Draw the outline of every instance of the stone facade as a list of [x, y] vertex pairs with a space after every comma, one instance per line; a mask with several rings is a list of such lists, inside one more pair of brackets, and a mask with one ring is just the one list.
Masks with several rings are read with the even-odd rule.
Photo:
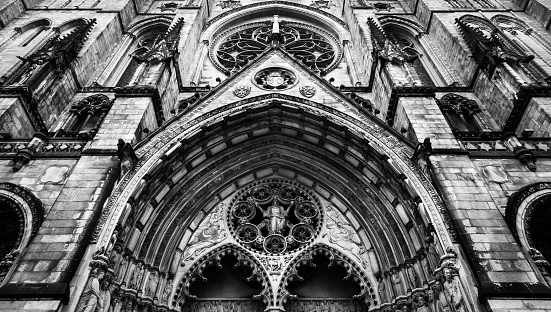
[[544, 1], [450, 0], [389, 1], [355, 0], [268, 1], [246, 0], [4, 0], [0, 8], [0, 311], [122, 312], [169, 311], [293, 311], [476, 312], [551, 311], [551, 209], [551, 32], [551, 6]]

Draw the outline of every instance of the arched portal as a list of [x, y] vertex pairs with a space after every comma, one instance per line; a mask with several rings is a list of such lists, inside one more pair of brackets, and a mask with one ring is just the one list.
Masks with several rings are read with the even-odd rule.
[[[419, 293], [424, 292], [442, 276], [435, 273], [441, 268], [440, 257], [451, 243], [453, 230], [442, 221], [447, 217], [427, 178], [410, 160], [414, 148], [379, 120], [369, 115], [354, 119], [342, 110], [357, 110], [349, 98], [337, 94], [329, 95], [336, 104], [324, 105], [295, 96], [292, 92], [299, 85], [288, 85], [289, 95], [266, 90], [263, 94], [214, 108], [204, 109], [230, 88], [226, 82], [138, 146], [136, 153], [140, 161], [123, 177], [105, 208], [100, 223], [98, 243], [101, 253], [113, 259], [114, 273], [126, 306], [148, 301], [155, 306], [179, 310], [197, 300], [215, 300], [210, 293], [202, 292], [196, 281], [204, 271], [214, 279], [223, 278], [233, 285], [252, 276], [262, 285], [262, 292], [252, 296], [247, 291], [237, 291], [239, 295], [247, 294], [248, 298], [217, 298], [227, 300], [260, 300], [269, 311], [282, 310], [287, 302], [284, 298], [317, 296], [316, 300], [339, 300], [350, 307], [363, 306], [378, 309], [386, 305], [407, 304], [411, 309]], [[304, 293], [296, 283], [289, 289], [289, 272], [300, 270], [309, 259], [323, 267], [332, 262], [344, 269], [355, 284], [346, 293], [332, 293], [325, 289], [315, 294]], [[307, 279], [325, 283], [341, 276], [327, 269], [330, 279], [305, 271]], [[249, 268], [250, 276], [241, 278], [235, 272], [235, 264]], [[331, 90], [331, 85], [315, 82], [320, 93]], [[228, 248], [239, 251], [226, 259], [222, 253]], [[208, 269], [214, 264], [222, 268], [218, 276]], [[355, 287], [361, 290], [356, 294], [350, 295]], [[302, 80], [300, 70], [293, 73]]]

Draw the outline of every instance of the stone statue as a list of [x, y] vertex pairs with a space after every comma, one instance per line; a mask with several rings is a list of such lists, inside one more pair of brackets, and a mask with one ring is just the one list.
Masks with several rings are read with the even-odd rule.
[[162, 293], [161, 302], [163, 304], [168, 304], [169, 298], [172, 291], [172, 283], [173, 283], [172, 279], [168, 279], [167, 282], [167, 283], [164, 288], [163, 295]]
[[223, 216], [222, 212], [223, 208], [221, 204], [217, 209], [208, 216], [206, 220], [204, 220], [193, 235], [183, 255], [182, 265], [184, 265], [186, 261], [194, 259], [208, 248], [224, 240], [228, 235], [223, 226]]
[[[107, 312], [110, 310], [111, 300], [111, 291], [110, 287], [111, 283], [106, 279], [103, 279], [103, 280], [100, 285], [100, 295], [99, 299], [98, 306], [96, 309], [95, 312]], [[98, 311], [98, 307], [102, 308]]]
[[105, 271], [101, 268], [97, 268], [92, 271], [83, 291], [79, 302], [76, 309], [77, 312], [88, 312], [103, 311], [103, 305], [102, 294], [100, 288], [100, 282], [105, 276]]
[[437, 295], [434, 301], [434, 311], [432, 312], [450, 312], [450, 309], [448, 299], [447, 299], [445, 294], [442, 290], [442, 285], [437, 280], [434, 285], [434, 289], [437, 293]]
[[388, 299], [386, 291], [386, 287], [385, 282], [382, 276], [378, 276], [380, 277], [377, 277], [378, 284], [377, 286], [380, 299], [381, 304], [382, 303], [384, 303], [388, 302]]
[[450, 268], [444, 268], [443, 272], [445, 281], [443, 282], [444, 291], [450, 303], [455, 309], [458, 312], [464, 312], [463, 303], [463, 299], [459, 283], [453, 276]]
[[408, 264], [406, 271], [412, 288], [417, 288], [419, 285], [419, 280], [417, 274], [415, 270], [411, 264]]
[[126, 257], [124, 256], [122, 256], [119, 268], [118, 267], [117, 279], [120, 283], [124, 282], [124, 279], [128, 263], [128, 261]]
[[418, 307], [416, 311], [417, 312], [431, 312], [430, 308], [427, 306], [426, 301], [424, 296], [420, 296], [418, 299]]
[[137, 290], [139, 290], [140, 285], [143, 275], [143, 267], [141, 263], [138, 263], [134, 268], [130, 281], [130, 288]]
[[146, 287], [145, 291], [145, 295], [151, 297], [151, 298], [155, 297], [156, 289], [157, 289], [158, 281], [157, 273], [154, 271], [150, 273]]
[[281, 234], [284, 229], [288, 226], [288, 213], [290, 209], [294, 204], [294, 200], [287, 209], [281, 206], [278, 202], [277, 196], [274, 196], [273, 199], [272, 204], [265, 210], [256, 205], [262, 212], [264, 217], [264, 221], [259, 225], [259, 228], [264, 227], [268, 230], [269, 234]]

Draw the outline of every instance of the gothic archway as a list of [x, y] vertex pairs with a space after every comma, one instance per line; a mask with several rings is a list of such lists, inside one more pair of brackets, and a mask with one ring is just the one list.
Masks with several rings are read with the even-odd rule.
[[551, 183], [541, 182], [524, 187], [511, 196], [508, 201], [506, 211], [506, 220], [513, 235], [517, 237], [525, 251], [529, 254], [542, 275], [541, 278], [551, 287], [551, 268], [549, 262], [551, 259], [551, 244], [548, 238], [550, 225], [549, 222], [551, 214]]
[[10, 274], [12, 268], [19, 254], [25, 249], [33, 235], [37, 232], [43, 220], [44, 216], [43, 206], [39, 199], [34, 196], [31, 191], [11, 183], [0, 183], [0, 283], [7, 281], [6, 277]]

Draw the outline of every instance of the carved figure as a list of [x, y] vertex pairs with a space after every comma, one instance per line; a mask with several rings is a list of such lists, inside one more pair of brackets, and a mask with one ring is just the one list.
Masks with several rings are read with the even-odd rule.
[[335, 208], [328, 206], [326, 207], [327, 219], [326, 229], [327, 227], [327, 233], [324, 233], [323, 237], [329, 235], [329, 242], [333, 243], [348, 251], [353, 255], [354, 255], [364, 268], [367, 268], [368, 264], [366, 260], [361, 256], [367, 253], [366, 252], [365, 248], [359, 237], [353, 227], [348, 224]]
[[427, 306], [426, 301], [424, 296], [420, 296], [418, 300], [418, 305], [419, 305], [416, 311], [417, 312], [431, 312], [430, 308]]
[[386, 287], [385, 282], [382, 276], [379, 276], [377, 279], [378, 283], [377, 287], [381, 303], [385, 303], [388, 302], [388, 298], [386, 292]]
[[201, 224], [194, 234], [186, 250], [184, 251], [183, 255], [182, 266], [187, 260], [192, 260], [208, 248], [224, 240], [228, 235], [223, 227], [222, 212], [222, 206], [220, 206], [205, 220]]
[[102, 294], [100, 290], [100, 280], [104, 279], [105, 273], [104, 269], [99, 268], [95, 268], [91, 273], [86, 285], [84, 289], [76, 310], [78, 312], [88, 312], [103, 311], [103, 305]]
[[153, 298], [155, 295], [158, 283], [158, 279], [157, 274], [156, 272], [151, 272], [149, 276], [149, 278], [145, 291], [145, 295]]
[[136, 290], [139, 290], [139, 288], [143, 275], [143, 267], [141, 263], [138, 263], [135, 267], [132, 274], [130, 282], [130, 288], [132, 288]]
[[[107, 312], [110, 310], [111, 300], [111, 295], [110, 282], [106, 278], [101, 282], [100, 287], [100, 294], [98, 306], [95, 311], [96, 312]], [[102, 307], [99, 310], [98, 307]]]
[[168, 303], [169, 298], [172, 291], [172, 283], [173, 283], [172, 279], [170, 279], [166, 282], [168, 283], [165, 285], [163, 293], [161, 299], [161, 303], [165, 304]]
[[434, 302], [434, 312], [450, 312], [449, 302], [445, 294], [443, 290], [442, 292], [442, 285], [437, 280], [434, 285], [434, 289], [438, 294], [435, 299]]
[[409, 264], [406, 269], [409, 280], [412, 288], [417, 288], [419, 285], [419, 280], [417, 274], [415, 270], [411, 264]]
[[443, 271], [445, 280], [443, 284], [445, 293], [451, 304], [457, 312], [464, 312], [463, 305], [463, 299], [460, 288], [459, 282], [453, 277], [451, 269], [445, 268]]
[[294, 202], [286, 209], [279, 204], [276, 196], [274, 196], [271, 207], [270, 205], [265, 211], [257, 205], [257, 206], [262, 212], [265, 219], [258, 227], [264, 227], [268, 230], [269, 234], [281, 234], [284, 229], [288, 226], [288, 213]]

